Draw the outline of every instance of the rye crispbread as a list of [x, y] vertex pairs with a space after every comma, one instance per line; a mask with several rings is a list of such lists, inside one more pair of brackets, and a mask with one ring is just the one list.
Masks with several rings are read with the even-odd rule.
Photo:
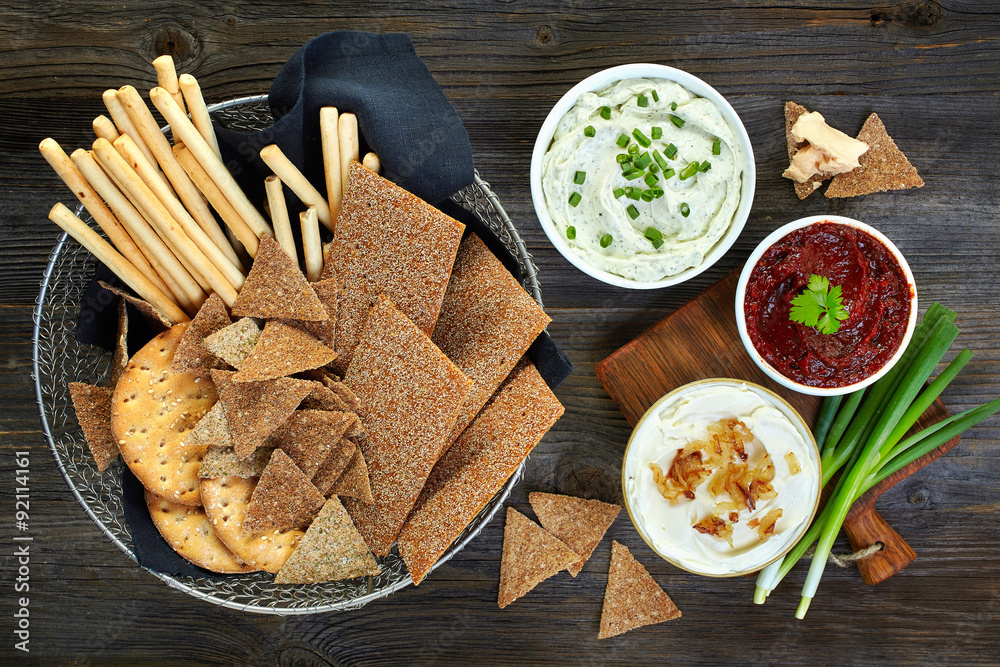
[[199, 476], [202, 480], [226, 477], [240, 477], [244, 478], [259, 477], [263, 472], [273, 452], [272, 448], [263, 447], [256, 449], [247, 459], [240, 459], [231, 446], [217, 446], [209, 445], [199, 469]]
[[327, 457], [318, 467], [312, 477], [312, 481], [322, 495], [329, 496], [329, 492], [351, 462], [357, 450], [357, 446], [345, 437], [341, 437], [336, 445], [332, 447]]
[[529, 494], [529, 502], [543, 528], [558, 538], [579, 555], [580, 559], [569, 567], [570, 574], [574, 577], [579, 573], [616, 518], [622, 508], [618, 505], [564, 495], [533, 492]]
[[[366, 463], [360, 446], [356, 446], [354, 453], [351, 460], [339, 478], [325, 495], [336, 495], [343, 498], [353, 498], [364, 504], [373, 504], [374, 500], [371, 492], [370, 479]], [[359, 436], [359, 442], [366, 436]]]
[[312, 391], [313, 382], [288, 378], [279, 378], [258, 382], [233, 383], [232, 377], [235, 373], [231, 371], [212, 370], [212, 379], [219, 391], [219, 399], [223, 406], [233, 440], [234, 451], [241, 459], [249, 456], [253, 450], [262, 445], [270, 435], [286, 421], [306, 395]]
[[274, 451], [252, 494], [243, 523], [244, 533], [248, 535], [307, 527], [323, 505], [324, 499], [309, 479], [280, 447]]
[[333, 447], [339, 444], [341, 438], [349, 426], [357, 417], [351, 413], [314, 410], [296, 410], [289, 418], [268, 440], [266, 444], [279, 446], [291, 458], [306, 477], [312, 478], [321, 464], [328, 458]]
[[628, 548], [616, 541], [612, 541], [612, 556], [603, 606], [598, 637], [602, 639], [618, 635], [636, 628], [680, 618], [682, 614], [673, 602], [642, 565], [632, 555]]
[[311, 335], [297, 328], [283, 324], [277, 321], [268, 321], [249, 355], [243, 359], [239, 371], [233, 377], [234, 382], [262, 381], [288, 376], [301, 371], [318, 368], [327, 364], [336, 359], [336, 353]]
[[869, 149], [859, 158], [860, 166], [852, 171], [836, 175], [824, 194], [829, 198], [852, 197], [877, 192], [921, 187], [925, 184], [913, 166], [888, 134], [880, 118], [874, 113], [869, 116], [856, 139], [869, 145]]
[[124, 299], [135, 307], [140, 313], [150, 326], [153, 332], [157, 334], [161, 333], [171, 327], [170, 320], [151, 304], [144, 300], [124, 290], [114, 286], [102, 280], [98, 280], [98, 284], [105, 289]]
[[111, 364], [108, 387], [113, 390], [128, 364], [129, 359], [128, 348], [128, 321], [127, 300], [119, 299], [117, 310], [117, 331]]
[[99, 471], [103, 472], [119, 454], [119, 447], [111, 430], [112, 390], [107, 387], [94, 386], [71, 381], [68, 386], [78, 421], [89, 449]]
[[181, 340], [171, 366], [171, 370], [178, 373], [192, 373], [207, 377], [212, 368], [226, 368], [226, 362], [212, 353], [203, 344], [207, 337], [228, 326], [232, 323], [224, 303], [217, 293], [212, 293], [190, 323]]
[[533, 589], [538, 584], [566, 568], [580, 557], [563, 543], [512, 507], [508, 507], [507, 511], [501, 564], [498, 606], [504, 608]]
[[232, 314], [237, 317], [255, 317], [271, 319], [290, 319], [310, 321], [328, 320], [327, 312], [299, 268], [274, 239], [265, 235], [261, 240], [251, 269], [235, 303], [232, 307]]
[[[233, 368], [240, 369], [244, 360], [248, 357], [260, 338], [262, 332], [256, 321], [252, 318], [247, 317], [222, 328], [203, 339], [202, 343], [204, 348], [212, 354]], [[225, 368], [224, 365], [217, 368]]]

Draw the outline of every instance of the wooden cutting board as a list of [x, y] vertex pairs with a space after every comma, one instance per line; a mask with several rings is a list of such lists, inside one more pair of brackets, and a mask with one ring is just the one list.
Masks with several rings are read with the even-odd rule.
[[[735, 295], [739, 274], [738, 269], [598, 364], [596, 368], [596, 376], [633, 426], [654, 402], [668, 392], [686, 383], [709, 378], [733, 378], [751, 381], [770, 389], [787, 400], [810, 425], [814, 424], [821, 398], [798, 393], [775, 383], [758, 368], [744, 349], [738, 333], [734, 311]], [[863, 577], [868, 584], [878, 584], [904, 568], [916, 558], [915, 552], [884, 520], [875, 509], [874, 503], [883, 492], [951, 449], [960, 441], [955, 437], [929, 454], [916, 460], [870, 490], [854, 504], [844, 525], [852, 547], [856, 550], [881, 542], [885, 549], [857, 563]], [[938, 399], [914, 427], [920, 429], [950, 416], [944, 405]]]

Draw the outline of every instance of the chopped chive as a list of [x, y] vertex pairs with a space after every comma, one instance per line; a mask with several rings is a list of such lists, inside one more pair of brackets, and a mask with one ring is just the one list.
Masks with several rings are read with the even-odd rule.
[[674, 144], [670, 143], [665, 147], [664, 152], [667, 158], [671, 159], [675, 158], [678, 152], [677, 148]]
[[662, 136], [662, 128], [658, 127], [651, 127], [651, 138], [654, 140], [659, 140]]
[[631, 160], [630, 160], [619, 163], [623, 173], [628, 172], [634, 169], [634, 167]]
[[649, 147], [652, 141], [647, 137], [637, 128], [632, 130], [632, 135], [635, 139], [637, 143], [644, 147]]
[[573, 192], [568, 200], [570, 205], [576, 208], [582, 199], [582, 196], [577, 192]]
[[643, 181], [650, 187], [654, 185], [659, 182], [659, 178], [656, 174], [652, 173], [647, 173]]
[[627, 187], [626, 190], [626, 197], [632, 200], [636, 201], [640, 201], [640, 188], [632, 187]]
[[657, 249], [663, 245], [663, 240], [662, 233], [657, 229], [653, 227], [648, 227], [644, 233], [644, 237], [650, 241], [653, 247]]
[[676, 174], [676, 171], [672, 168], [669, 169], [664, 171], [663, 174], [663, 178], [664, 180], [668, 179], [672, 177]]
[[640, 95], [637, 99], [637, 106], [642, 107], [648, 107], [648, 98], [645, 96]]
[[592, 126], [588, 126], [584, 128], [584, 132], [585, 136], [590, 137], [594, 137], [596, 133], [596, 129]]
[[631, 161], [631, 157], [626, 153], [616, 155], [616, 160], [619, 164]]
[[650, 188], [649, 192], [651, 192], [654, 199], [662, 197], [664, 194], [664, 189], [658, 186], [653, 186], [655, 187]]
[[634, 205], [630, 204], [626, 209], [628, 214], [633, 221], [639, 216], [639, 211]]
[[632, 169], [633, 170], [627, 171], [622, 175], [627, 179], [631, 181], [643, 176], [646, 173], [642, 170], [638, 169]]
[[602, 106], [600, 109], [600, 115], [604, 120], [610, 120], [611, 115], [611, 111], [610, 107], [606, 106]]
[[634, 167], [640, 169], [646, 169], [652, 162], [652, 158], [648, 152], [644, 152], [633, 161]]
[[690, 213], [690, 206], [686, 203], [681, 203], [680, 208], [680, 212], [683, 217], [688, 217]]
[[650, 164], [647, 170], [651, 173], [657, 173], [660, 169], [658, 165], [654, 162], [655, 163]]
[[700, 164], [698, 171], [702, 173], [704, 173], [708, 171], [711, 167], [711, 163], [709, 161], [705, 161]]
[[574, 226], [569, 226], [566, 231], [567, 238], [571, 240], [575, 239], [576, 237], [576, 230]]
[[712, 150], [712, 155], [721, 155], [721, 140], [717, 139], [713, 141]]
[[600, 245], [602, 248], [606, 248], [611, 245], [613, 241], [613, 237], [609, 234], [604, 234], [600, 239]]
[[641, 196], [642, 201], [651, 202], [654, 198], [651, 190], [647, 189], [647, 190], [642, 191]]
[[640, 152], [640, 148], [638, 144], [632, 144], [632, 145], [628, 147], [628, 152], [629, 154], [634, 156], [638, 154]]
[[622, 188], [615, 188], [613, 191], [613, 195], [615, 199], [622, 197], [625, 192], [626, 191]]
[[574, 177], [574, 184], [584, 184], [586, 179], [586, 171], [576, 171]]
[[666, 159], [662, 156], [658, 150], [653, 150], [653, 157], [657, 165], [665, 172], [669, 169], [669, 165], [666, 161]]
[[659, 97], [656, 90], [655, 89], [651, 91], [651, 92], [654, 102], [658, 102], [659, 101]]
[[676, 110], [677, 108], [677, 104], [676, 102], [672, 102], [670, 106], [671, 110]]
[[676, 127], [681, 128], [684, 126], [685, 122], [683, 119], [675, 115], [671, 115], [670, 118], [671, 121]]
[[695, 161], [690, 163], [686, 166], [680, 171], [679, 176], [680, 180], [685, 180], [695, 175], [699, 171], [699, 162]]
[[623, 133], [618, 137], [616, 142], [619, 147], [624, 148], [629, 144], [630, 140], [627, 135]]

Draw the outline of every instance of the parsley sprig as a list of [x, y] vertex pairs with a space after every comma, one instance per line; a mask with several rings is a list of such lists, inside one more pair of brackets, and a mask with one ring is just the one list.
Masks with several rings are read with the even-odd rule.
[[790, 320], [807, 326], [814, 327], [821, 333], [829, 335], [837, 332], [842, 321], [848, 319], [849, 313], [842, 303], [841, 287], [838, 285], [831, 288], [828, 278], [811, 273], [808, 286], [804, 292], [791, 300]]

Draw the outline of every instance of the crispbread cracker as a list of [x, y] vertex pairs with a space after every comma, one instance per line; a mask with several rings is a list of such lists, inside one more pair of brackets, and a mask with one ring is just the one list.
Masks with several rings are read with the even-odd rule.
[[68, 386], [79, 424], [98, 470], [103, 472], [120, 453], [111, 428], [112, 392], [111, 388], [94, 386], [82, 383], [70, 382]]
[[381, 570], [339, 500], [335, 497], [327, 500], [293, 553], [275, 577], [275, 584], [315, 583], [354, 578], [367, 575], [377, 576]]
[[274, 239], [265, 235], [261, 240], [251, 269], [235, 303], [232, 307], [232, 315], [239, 317], [249, 316], [263, 318], [291, 319], [313, 321], [328, 320], [328, 314], [299, 268]]
[[680, 618], [682, 614], [673, 602], [642, 565], [634, 558], [626, 547], [616, 541], [612, 542], [612, 555], [598, 637], [602, 639], [618, 635], [636, 628]]
[[193, 564], [209, 571], [224, 574], [247, 573], [255, 570], [228, 549], [217, 536], [203, 507], [193, 507], [170, 502], [146, 490], [145, 495], [146, 504], [154, 524], [162, 536], [174, 551]]
[[252, 494], [243, 523], [244, 534], [258, 534], [272, 531], [307, 527], [323, 505], [324, 499], [315, 487], [282, 449], [275, 449]]
[[479, 238], [474, 234], [470, 234], [461, 242], [432, 341], [474, 382], [449, 439], [457, 438], [507, 376], [534, 340], [551, 320]]
[[359, 414], [368, 437], [359, 444], [369, 468], [374, 504], [368, 505], [354, 499], [347, 499], [346, 507], [372, 551], [380, 556], [388, 553], [442, 449], [471, 383], [409, 319], [395, 308], [387, 297], [381, 296], [370, 312], [344, 383], [360, 400]]
[[233, 442], [231, 434], [222, 404], [218, 401], [198, 422], [189, 435], [187, 441], [188, 445], [211, 447], [223, 447], [232, 448]]
[[312, 382], [287, 378], [280, 378], [259, 382], [236, 383], [232, 381], [233, 371], [212, 370], [212, 378], [219, 390], [219, 398], [223, 406], [233, 440], [234, 451], [241, 458], [248, 456], [253, 450], [262, 445], [269, 436], [286, 421], [302, 400], [312, 389]]
[[342, 412], [353, 412], [349, 406], [327, 386], [319, 382], [315, 382], [313, 389], [303, 400], [299, 408], [306, 409], [326, 410]]
[[171, 371], [179, 373], [192, 373], [207, 377], [211, 368], [225, 368], [226, 362], [215, 355], [202, 344], [208, 336], [232, 324], [224, 303], [218, 294], [212, 293], [190, 323], [181, 340], [171, 366]]
[[338, 306], [341, 291], [336, 279], [332, 278], [310, 284], [328, 314], [328, 320], [315, 322], [294, 320], [282, 320], [285, 324], [299, 328], [315, 337], [328, 347], [334, 348], [336, 343], [336, 326]]
[[578, 559], [578, 555], [563, 543], [512, 507], [508, 507], [507, 511], [501, 564], [498, 606], [503, 608], [530, 591], [541, 582], [562, 570]]
[[[809, 142], [796, 142], [791, 133], [792, 128], [799, 117], [808, 112], [807, 108], [790, 101], [784, 106], [787, 151], [789, 160], [805, 146]], [[793, 182], [795, 192], [800, 200], [804, 199], [820, 187], [824, 179], [821, 175], [816, 174], [804, 183]]]
[[341, 355], [333, 364], [338, 373], [346, 369], [360, 337], [367, 311], [377, 296], [384, 294], [424, 333], [431, 335], [439, 313], [464, 226], [403, 189], [356, 163], [352, 163], [341, 212], [338, 218], [331, 255], [343, 293], [338, 308], [336, 352]]
[[156, 308], [148, 302], [124, 290], [114, 286], [102, 280], [98, 280], [98, 284], [105, 289], [121, 297], [133, 305], [140, 313], [147, 322], [154, 333], [159, 334], [171, 327], [170, 320], [165, 316]]
[[[339, 478], [325, 495], [334, 495], [353, 498], [365, 504], [373, 504], [374, 500], [372, 495], [368, 470], [363, 454], [359, 446], [356, 447], [353, 457]], [[358, 440], [363, 440], [365, 436], [360, 436]]]
[[114, 350], [111, 363], [109, 385], [110, 390], [113, 390], [128, 364], [129, 359], [128, 348], [128, 320], [127, 301], [124, 299], [119, 299], [118, 304], [117, 331]]
[[360, 400], [354, 392], [341, 381], [336, 380], [328, 376], [321, 381], [326, 386], [343, 401], [351, 411], [357, 412], [360, 407]]
[[259, 381], [288, 376], [301, 371], [325, 366], [336, 358], [336, 353], [311, 335], [299, 329], [274, 321], [268, 321], [252, 350], [242, 361], [239, 371], [232, 377], [235, 382]]
[[563, 413], [564, 409], [531, 363], [523, 360], [469, 426], [437, 462], [398, 538], [399, 550], [406, 563], [415, 584], [419, 584], [434, 564], [514, 472], [535, 445]]
[[917, 171], [887, 133], [883, 123], [876, 113], [869, 116], [856, 139], [869, 145], [869, 149], [859, 158], [860, 166], [854, 170], [835, 176], [825, 193], [827, 198], [837, 198], [858, 196], [875, 192], [922, 187], [924, 183]]
[[212, 354], [234, 368], [240, 369], [244, 361], [250, 354], [261, 336], [261, 330], [257, 323], [251, 318], [242, 318], [236, 322], [222, 328], [203, 339], [203, 347]]
[[189, 374], [177, 374], [170, 370], [173, 355], [188, 324], [184, 323], [174, 326], [154, 338], [134, 355], [114, 391], [111, 417], [112, 431], [126, 463], [144, 487], [161, 497], [185, 505], [199, 505], [200, 501], [198, 472], [206, 447], [188, 443], [191, 431], [217, 400], [217, 393], [212, 381]]
[[228, 477], [232, 476], [245, 478], [258, 477], [262, 474], [274, 450], [264, 447], [256, 449], [247, 459], [240, 459], [231, 446], [213, 446], [209, 445], [199, 469], [199, 478], [206, 479]]
[[314, 484], [322, 495], [329, 496], [329, 492], [351, 462], [358, 450], [356, 445], [343, 436], [331, 450], [328, 456], [318, 467], [312, 478]]
[[348, 427], [357, 417], [351, 413], [314, 410], [297, 410], [289, 418], [268, 440], [266, 444], [279, 446], [294, 462], [307, 478], [312, 478], [321, 464], [328, 458], [333, 447], [339, 446], [341, 438]]
[[556, 494], [533, 492], [529, 494], [529, 502], [543, 527], [566, 544], [580, 556], [580, 560], [572, 564], [568, 570], [574, 578], [581, 570], [621, 510], [620, 505]]
[[249, 536], [244, 535], [242, 526], [250, 499], [257, 482], [256, 478], [228, 477], [202, 480], [202, 493], [206, 513], [221, 541], [236, 555], [254, 568], [271, 573], [277, 573], [305, 534], [303, 530], [273, 531], [266, 534]]

